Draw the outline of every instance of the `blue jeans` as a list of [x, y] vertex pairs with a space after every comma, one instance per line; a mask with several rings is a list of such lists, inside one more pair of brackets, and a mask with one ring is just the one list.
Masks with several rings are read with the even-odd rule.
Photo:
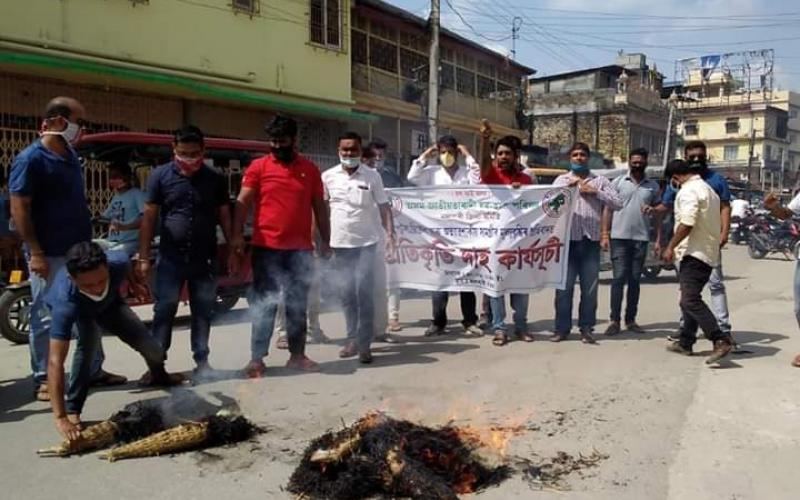
[[165, 376], [164, 364], [165, 351], [136, 314], [120, 299], [115, 303], [111, 304], [95, 317], [77, 321], [80, 333], [77, 338], [75, 353], [73, 359], [73, 367], [70, 372], [66, 394], [66, 409], [68, 413], [81, 414], [88, 393], [91, 379], [91, 360], [96, 358], [96, 352], [100, 344], [101, 333], [99, 327], [117, 336], [124, 342], [141, 354], [153, 376]]
[[794, 277], [794, 310], [797, 321], [800, 327], [800, 260], [797, 262]]
[[627, 293], [625, 317], [626, 325], [635, 322], [637, 316], [640, 293], [640, 285], [641, 277], [647, 255], [648, 242], [628, 239], [611, 239], [611, 260], [613, 271], [613, 280], [611, 288], [610, 319], [615, 322], [620, 323], [624, 288], [627, 284]]
[[[66, 257], [46, 257], [49, 268], [49, 274], [47, 278], [42, 278], [38, 274], [30, 273], [30, 280], [32, 299], [30, 310], [30, 330], [29, 337], [31, 364], [34, 384], [46, 383], [49, 351], [49, 311], [44, 302], [44, 297], [59, 270], [65, 266]], [[101, 372], [104, 359], [102, 345], [98, 343], [98, 348], [90, 370], [93, 377]], [[73, 336], [76, 335], [77, 328], [73, 328]]]
[[216, 300], [216, 279], [213, 259], [190, 261], [171, 257], [167, 258], [162, 255], [159, 259], [156, 268], [154, 315], [152, 325], [153, 336], [161, 343], [165, 353], [170, 349], [173, 326], [184, 284], [188, 284], [189, 300], [191, 315], [191, 349], [195, 363], [207, 362], [209, 354], [209, 345], [210, 325]]
[[304, 354], [307, 328], [307, 306], [310, 283], [313, 278], [313, 258], [311, 252], [306, 250], [280, 250], [257, 247], [252, 248], [253, 285], [249, 298], [252, 323], [251, 338], [251, 360], [260, 360], [268, 354], [270, 342], [273, 332], [278, 304], [283, 300], [285, 311], [286, 333], [291, 355]]
[[[527, 331], [527, 313], [529, 305], [529, 295], [512, 293], [510, 296], [510, 302], [513, 313], [513, 319], [515, 330], [522, 332]], [[505, 318], [506, 314], [505, 299], [504, 295], [499, 297], [490, 297], [491, 322], [493, 331], [506, 331]]]
[[353, 248], [334, 248], [337, 267], [341, 275], [342, 282], [341, 297], [342, 306], [344, 311], [348, 341], [355, 342], [360, 352], [368, 351], [372, 342], [374, 334], [374, 316], [376, 292], [375, 287], [375, 260], [376, 244], [365, 247]]
[[556, 290], [555, 299], [556, 318], [555, 323], [555, 332], [563, 336], [569, 334], [572, 324], [573, 297], [576, 279], [580, 278], [580, 300], [578, 325], [581, 331], [591, 331], [596, 323], [597, 299], [600, 262], [600, 243], [585, 238], [579, 241], [570, 241], [566, 286], [564, 290]]

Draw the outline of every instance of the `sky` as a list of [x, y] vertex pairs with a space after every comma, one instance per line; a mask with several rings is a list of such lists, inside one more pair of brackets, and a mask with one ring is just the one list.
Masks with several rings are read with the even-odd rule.
[[[512, 47], [512, 23], [516, 17], [519, 28], [515, 60], [536, 70], [539, 77], [583, 68], [613, 64], [619, 51], [645, 53], [651, 67], [654, 63], [668, 82], [676, 79], [675, 60], [751, 50], [774, 49], [774, 88], [800, 91], [800, 0], [613, 0], [606, 2], [588, 0], [441, 0], [443, 26], [499, 52], [509, 55]], [[427, 18], [431, 0], [386, 0], [390, 3]]]

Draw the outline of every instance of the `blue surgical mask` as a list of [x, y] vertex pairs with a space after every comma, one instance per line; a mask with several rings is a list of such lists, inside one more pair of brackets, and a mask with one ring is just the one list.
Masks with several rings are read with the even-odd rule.
[[574, 163], [570, 163], [570, 170], [577, 175], [583, 175], [588, 174], [590, 170], [588, 166], [586, 165], [582, 165]]

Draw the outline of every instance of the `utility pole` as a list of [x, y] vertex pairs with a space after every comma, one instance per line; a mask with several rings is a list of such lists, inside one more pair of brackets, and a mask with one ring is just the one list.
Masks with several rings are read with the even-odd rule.
[[439, 40], [440, 22], [440, 0], [431, 0], [431, 10], [429, 22], [430, 22], [431, 36], [429, 60], [428, 103], [428, 132], [429, 146], [436, 144], [438, 137], [439, 101], [439, 76], [440, 54]]
[[519, 38], [519, 34], [521, 27], [523, 23], [523, 18], [517, 16], [512, 19], [512, 42], [511, 59], [514, 60], [516, 59], [516, 42]]
[[752, 168], [754, 157], [755, 138], [756, 134], [752, 117], [751, 119], [751, 132], [749, 144], [749, 149], [747, 169], [748, 191], [752, 191]]
[[663, 165], [665, 169], [669, 162], [672, 146], [672, 134], [674, 126], [675, 111], [679, 98], [674, 89], [667, 101], [667, 105], [669, 110], [665, 141], [663, 155]]
[[780, 182], [779, 188], [781, 195], [783, 194], [784, 186], [785, 166], [786, 156], [788, 145], [782, 151], [781, 159]]

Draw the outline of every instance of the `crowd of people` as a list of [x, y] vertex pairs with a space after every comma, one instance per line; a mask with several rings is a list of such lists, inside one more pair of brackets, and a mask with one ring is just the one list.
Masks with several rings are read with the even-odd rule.
[[[273, 333], [277, 331], [277, 347], [289, 350], [288, 368], [313, 372], [319, 366], [306, 355], [306, 341], [327, 342], [319, 322], [321, 269], [338, 267], [337, 281], [346, 327], [346, 343], [338, 355], [371, 364], [373, 341], [398, 342], [401, 291], [387, 287], [385, 255], [397, 242], [386, 188], [406, 186], [505, 185], [515, 189], [537, 181], [520, 163], [521, 140], [510, 135], [490, 143], [494, 134], [488, 121], [481, 124], [478, 159], [452, 136], [443, 136], [413, 162], [405, 180], [385, 164], [387, 145], [380, 140], [364, 145], [358, 133], [347, 132], [338, 139], [338, 164], [323, 171], [299, 152], [297, 123], [279, 114], [265, 127], [271, 152], [249, 164], [232, 211], [225, 175], [205, 163], [205, 137], [199, 128], [187, 125], [174, 134], [173, 160], [152, 170], [144, 192], [134, 187], [129, 165], [113, 165], [108, 180], [115, 194], [103, 216], [110, 224], [105, 242], [92, 241], [91, 217], [86, 199], [80, 161], [72, 146], [80, 138], [86, 111], [77, 100], [60, 96], [47, 105], [39, 139], [16, 157], [9, 178], [12, 218], [25, 246], [32, 287], [30, 346], [35, 398], [51, 402], [59, 432], [73, 440], [81, 433], [80, 416], [90, 385], [124, 384], [126, 378], [104, 371], [100, 328], [114, 334], [141, 354], [148, 368], [139, 383], [155, 387], [182, 384], [184, 376], [166, 372], [165, 365], [182, 288], [188, 289], [191, 318], [191, 348], [195, 365], [193, 378], [211, 374], [209, 342], [218, 268], [236, 276], [247, 256], [251, 259], [252, 289], [248, 297], [252, 325], [250, 357], [243, 374], [253, 378], [264, 376]], [[578, 142], [569, 151], [570, 168], [553, 183], [577, 191], [571, 227], [566, 287], [555, 292], [553, 343], [565, 340], [573, 329], [573, 299], [576, 282], [581, 286], [577, 324], [582, 343], [595, 344], [601, 251], [610, 251], [613, 274], [608, 335], [645, 332], [637, 322], [641, 272], [651, 251], [678, 267], [681, 323], [667, 350], [690, 356], [700, 329], [713, 344], [708, 364], [724, 358], [734, 347], [723, 280], [720, 248], [726, 245], [730, 223], [730, 194], [725, 179], [708, 168], [706, 148], [702, 142], [688, 142], [682, 160], [671, 160], [665, 171], [666, 188], [647, 176], [648, 151], [639, 148], [630, 152], [628, 173], [613, 180], [594, 174], [588, 167], [590, 148]], [[512, 326], [506, 326], [506, 297], [483, 297], [479, 313], [476, 293], [459, 291], [462, 332], [471, 338], [489, 333], [495, 346], [505, 346], [510, 340], [535, 341], [528, 327], [529, 295], [511, 292]], [[154, 295], [154, 320], [148, 329], [118, 292], [124, 280], [137, 295]], [[431, 293], [432, 319], [425, 336], [447, 334], [449, 292]], [[800, 197], [784, 209], [771, 197], [766, 206], [782, 218], [800, 212]], [[217, 262], [218, 226], [229, 246], [229, 262]], [[674, 213], [675, 230], [668, 242], [661, 231], [661, 218]], [[65, 382], [64, 362], [72, 339], [77, 345], [69, 380]], [[795, 280], [796, 314], [800, 323], [800, 280]], [[711, 308], [703, 301], [701, 292], [707, 284], [711, 291]], [[160, 237], [157, 255], [152, 244], [157, 231]], [[248, 244], [245, 232], [249, 220], [253, 230]]]

